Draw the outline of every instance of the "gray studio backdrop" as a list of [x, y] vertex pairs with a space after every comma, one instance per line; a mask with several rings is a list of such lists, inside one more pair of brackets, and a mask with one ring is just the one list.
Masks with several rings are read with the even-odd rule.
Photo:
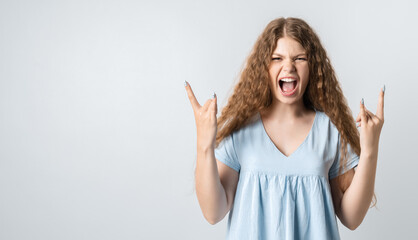
[[342, 239], [417, 239], [418, 194], [416, 189], [417, 155], [417, 74], [418, 34], [415, 25], [418, 21], [417, 6], [413, 1], [246, 1], [57, 1], [1, 0], [0, 5], [0, 240], [28, 239], [50, 240], [65, 239], [224, 239], [228, 217], [214, 226], [206, 222], [199, 207], [194, 188], [194, 172], [196, 157], [196, 131], [193, 113], [183, 85], [184, 80], [189, 80], [201, 104], [216, 90], [220, 109], [225, 105], [240, 70], [256, 39], [268, 22], [278, 16], [304, 18], [317, 32], [330, 57], [354, 116], [358, 115], [360, 99], [364, 97], [366, 106], [375, 112], [380, 88], [386, 83], [385, 122], [381, 136], [376, 182], [377, 208], [370, 209], [361, 226], [352, 232], [339, 223]]

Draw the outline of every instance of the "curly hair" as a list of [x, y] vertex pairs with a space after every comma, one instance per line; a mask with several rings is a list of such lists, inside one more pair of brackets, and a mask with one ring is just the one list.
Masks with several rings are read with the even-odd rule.
[[[341, 174], [347, 162], [347, 144], [349, 144], [355, 153], [360, 156], [360, 145], [359, 134], [351, 111], [348, 105], [327, 54], [314, 30], [301, 18], [277, 18], [270, 22], [258, 38], [241, 71], [239, 80], [221, 113], [218, 119], [218, 130], [216, 138], [216, 148], [224, 138], [248, 124], [257, 113], [266, 110], [272, 103], [273, 98], [269, 83], [269, 67], [272, 55], [277, 45], [278, 39], [287, 36], [299, 42], [306, 51], [308, 56], [309, 70], [309, 81], [303, 96], [303, 103], [307, 109], [316, 109], [325, 113], [336, 127], [340, 134], [340, 159], [339, 174]], [[344, 193], [348, 187], [344, 175], [340, 175], [339, 186]], [[374, 206], [377, 198], [374, 194]]]

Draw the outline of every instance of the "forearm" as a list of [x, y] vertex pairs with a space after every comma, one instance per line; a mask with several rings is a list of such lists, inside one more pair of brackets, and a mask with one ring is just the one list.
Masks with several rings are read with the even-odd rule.
[[340, 207], [341, 215], [340, 219], [344, 225], [348, 227], [353, 230], [359, 226], [363, 220], [370, 206], [371, 201], [373, 197], [374, 191], [375, 179], [377, 163], [377, 150], [370, 153], [362, 152], [360, 155], [360, 160], [349, 188], [345, 192], [342, 198]]
[[196, 192], [199, 203], [202, 211], [207, 221], [214, 225], [216, 223], [225, 216], [228, 211], [227, 208], [227, 199], [225, 190], [221, 183], [216, 162], [216, 160], [213, 149], [197, 149], [197, 160], [195, 176], [196, 182]]

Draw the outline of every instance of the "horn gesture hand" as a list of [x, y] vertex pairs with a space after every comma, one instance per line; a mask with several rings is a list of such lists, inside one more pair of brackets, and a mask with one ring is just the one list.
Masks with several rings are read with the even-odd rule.
[[374, 114], [367, 109], [364, 104], [364, 100], [361, 101], [360, 106], [360, 112], [357, 117], [356, 122], [360, 122], [359, 123], [358, 127], [361, 127], [360, 134], [360, 141], [361, 151], [370, 154], [377, 154], [378, 150], [379, 141], [381, 130], [383, 126], [384, 120], [384, 101], [385, 85], [381, 91], [380, 91], [377, 109], [376, 114]]
[[185, 87], [190, 101], [193, 109], [196, 124], [197, 132], [197, 149], [205, 151], [210, 150], [214, 150], [215, 146], [216, 137], [217, 131], [217, 116], [216, 118], [217, 110], [217, 98], [215, 93], [213, 94], [213, 98], [207, 100], [203, 106], [199, 104], [195, 96], [189, 83], [185, 80]]

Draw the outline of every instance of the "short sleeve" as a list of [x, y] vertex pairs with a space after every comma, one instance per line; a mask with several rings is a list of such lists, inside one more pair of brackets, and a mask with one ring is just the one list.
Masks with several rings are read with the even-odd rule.
[[235, 149], [234, 144], [233, 137], [231, 133], [230, 135], [226, 137], [220, 142], [218, 146], [215, 150], [215, 155], [216, 159], [222, 162], [231, 168], [238, 172], [240, 171], [240, 166]]
[[[359, 157], [356, 153], [352, 151], [350, 144], [347, 144], [347, 154], [348, 156], [345, 168], [342, 169], [341, 175], [348, 171], [349, 170], [357, 166], [359, 161]], [[340, 146], [338, 143], [337, 149], [337, 153], [333, 163], [329, 171], [329, 178], [330, 180], [338, 176], [339, 176], [338, 171], [339, 171], [340, 161]]]

